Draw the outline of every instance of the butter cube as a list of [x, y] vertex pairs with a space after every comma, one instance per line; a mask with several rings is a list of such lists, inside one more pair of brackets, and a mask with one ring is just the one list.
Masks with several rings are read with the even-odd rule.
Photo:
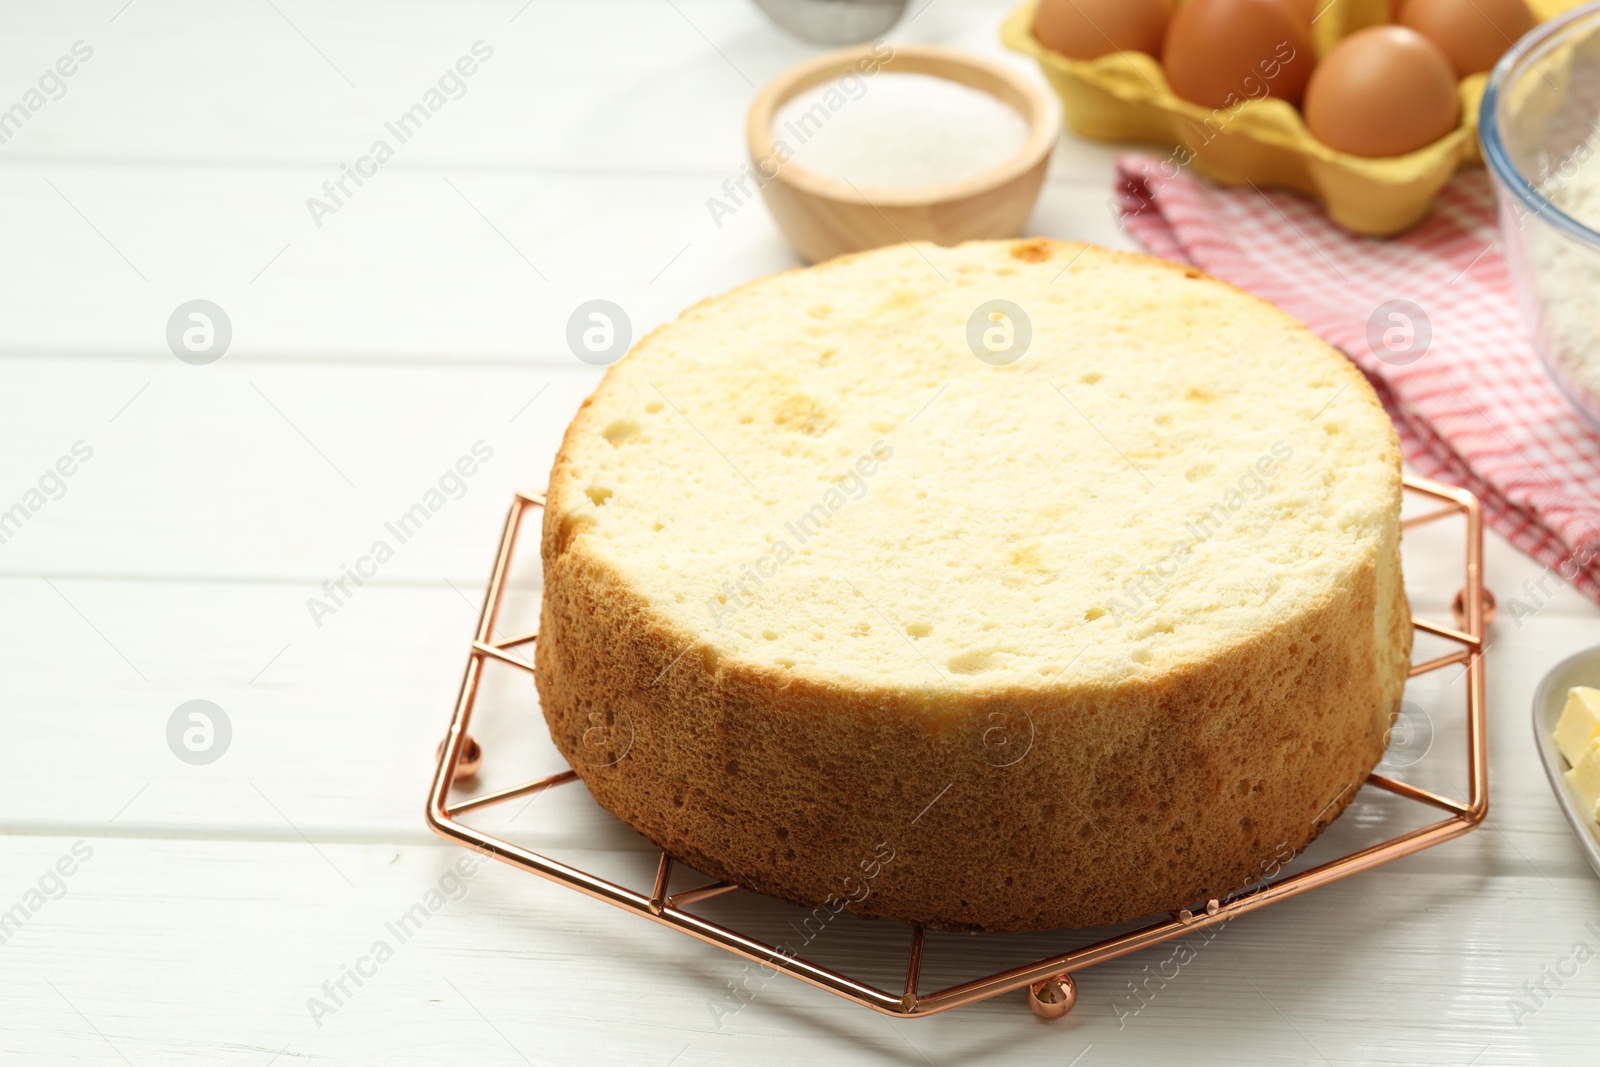
[[1593, 817], [1600, 808], [1600, 739], [1596, 739], [1589, 744], [1571, 770], [1564, 774], [1569, 785], [1582, 797], [1583, 806]]
[[1555, 730], [1555, 736], [1559, 749], [1570, 765], [1576, 767], [1593, 740], [1600, 735], [1600, 689], [1579, 686], [1569, 690], [1566, 704]]

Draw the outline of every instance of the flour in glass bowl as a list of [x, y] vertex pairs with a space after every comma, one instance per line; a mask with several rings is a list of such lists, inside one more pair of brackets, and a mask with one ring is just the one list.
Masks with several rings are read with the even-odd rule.
[[[1540, 220], [1523, 219], [1521, 225], [1528, 228], [1527, 263], [1516, 266], [1531, 273], [1538, 306], [1534, 311], [1538, 344], [1555, 377], [1594, 423], [1600, 424], [1600, 251], [1580, 243]], [[1577, 148], [1538, 189], [1542, 195], [1564, 213], [1591, 230], [1600, 232], [1600, 136]]]
[[994, 96], [947, 79], [924, 74], [880, 72], [865, 80], [854, 75], [809, 88], [784, 103], [775, 115], [772, 130], [775, 143], [786, 146], [795, 164], [824, 177], [870, 187], [916, 187], [954, 182], [996, 167], [1020, 151], [1028, 139], [1028, 125], [1018, 112]]

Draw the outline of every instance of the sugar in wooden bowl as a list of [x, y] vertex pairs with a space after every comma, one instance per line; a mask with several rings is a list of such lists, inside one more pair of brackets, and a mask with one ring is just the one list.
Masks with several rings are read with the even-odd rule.
[[844, 78], [822, 83], [791, 97], [776, 113], [773, 136], [793, 150], [793, 162], [817, 174], [862, 188], [879, 187], [902, 188], [952, 183], [993, 168], [1014, 156], [1027, 143], [1028, 127], [1022, 115], [993, 95], [947, 79], [927, 74], [883, 72], [869, 82]]
[[1036, 200], [1059, 129], [1059, 107], [1043, 88], [1004, 66], [941, 47], [877, 44], [824, 55], [789, 70], [757, 93], [746, 122], [751, 163], [741, 187], [758, 186], [774, 218], [801, 258], [808, 262], [904, 241], [925, 240], [946, 245], [1019, 235]]

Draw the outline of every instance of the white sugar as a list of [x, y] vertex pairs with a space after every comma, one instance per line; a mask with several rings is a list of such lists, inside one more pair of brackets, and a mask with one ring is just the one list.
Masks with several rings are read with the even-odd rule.
[[922, 74], [879, 72], [866, 78], [854, 74], [810, 88], [787, 101], [776, 114], [771, 135], [799, 166], [828, 178], [874, 187], [909, 187], [956, 181], [1001, 164], [1023, 147], [1029, 133], [1023, 116], [996, 97], [943, 78]]

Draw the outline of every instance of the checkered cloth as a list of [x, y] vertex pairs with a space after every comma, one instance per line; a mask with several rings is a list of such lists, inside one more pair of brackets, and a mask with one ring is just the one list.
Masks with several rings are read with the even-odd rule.
[[1422, 475], [1469, 489], [1480, 498], [1489, 525], [1537, 560], [1565, 575], [1590, 598], [1600, 598], [1600, 442], [1550, 381], [1520, 316], [1499, 241], [1494, 194], [1482, 169], [1461, 173], [1443, 190], [1430, 217], [1407, 235], [1385, 240], [1355, 237], [1337, 228], [1315, 204], [1294, 194], [1218, 188], [1148, 156], [1130, 155], [1118, 160], [1117, 203], [1126, 230], [1150, 251], [1197, 267], [1275, 303], [1347, 354], [1372, 382], [1399, 431], [1406, 461]]

